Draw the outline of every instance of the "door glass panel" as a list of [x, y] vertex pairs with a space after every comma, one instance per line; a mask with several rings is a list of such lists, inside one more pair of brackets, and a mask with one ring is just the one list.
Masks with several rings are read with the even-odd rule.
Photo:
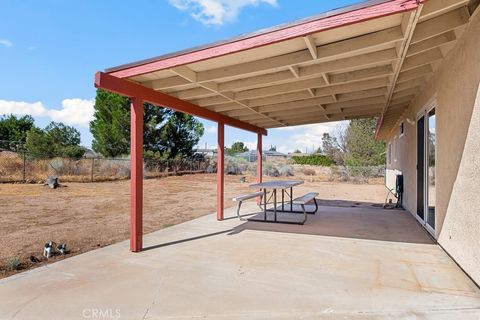
[[417, 121], [417, 214], [420, 219], [424, 222], [424, 216], [425, 198], [424, 194], [425, 174], [424, 164], [425, 158], [425, 116], [421, 116]]
[[436, 137], [436, 133], [435, 129], [436, 125], [435, 113], [435, 109], [432, 109], [428, 114], [427, 146], [427, 205], [428, 203], [427, 212], [427, 222], [429, 226], [433, 229], [435, 229], [435, 185], [436, 181], [435, 170], [435, 157]]

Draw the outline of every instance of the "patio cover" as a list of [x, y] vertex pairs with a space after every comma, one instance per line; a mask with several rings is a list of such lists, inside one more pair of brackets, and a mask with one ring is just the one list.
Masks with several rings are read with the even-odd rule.
[[336, 10], [307, 19], [242, 36], [229, 40], [112, 68], [106, 70], [107, 74], [134, 82], [143, 86], [189, 102], [202, 108], [260, 128], [272, 128], [376, 116], [381, 116], [382, 120], [377, 133], [379, 138], [385, 138], [428, 79], [454, 44], [469, 19], [468, 0], [402, 0], [380, 1], [376, 0]]
[[[316, 123], [378, 116], [377, 138], [386, 139], [409, 105], [441, 63], [469, 21], [469, 5], [477, 0], [375, 0], [332, 11], [310, 18], [221, 42], [108, 69], [95, 75], [95, 87], [131, 97], [131, 251], [142, 250], [143, 195], [143, 101], [218, 122], [218, 168], [224, 166], [224, 126], [228, 125], [257, 133], [257, 182], [262, 182], [262, 135], [267, 135], [267, 129]], [[223, 220], [223, 205], [224, 171], [217, 169], [217, 218]]]

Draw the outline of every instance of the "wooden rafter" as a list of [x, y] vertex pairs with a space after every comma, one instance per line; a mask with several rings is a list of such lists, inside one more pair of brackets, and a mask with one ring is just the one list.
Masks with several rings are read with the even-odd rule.
[[[214, 82], [205, 82], [201, 83], [197, 82], [198, 74], [189, 68], [185, 66], [181, 66], [171, 69], [171, 70], [179, 76], [199, 86], [204, 89], [209, 91], [230, 101], [238, 104], [243, 106], [248, 110], [261, 116], [275, 120], [263, 114], [259, 113], [255, 110], [251, 108], [246, 104], [242, 102], [237, 100], [236, 96], [229, 93], [223, 93], [218, 90], [218, 85]], [[279, 124], [284, 125], [281, 121], [277, 121]]]
[[415, 27], [418, 22], [424, 4], [420, 4], [418, 8], [410, 13], [404, 17], [404, 21], [402, 21], [402, 27], [404, 31], [404, 40], [401, 44], [400, 51], [400, 58], [396, 66], [392, 80], [391, 85], [387, 94], [387, 100], [384, 107], [383, 113], [386, 111], [394, 93], [396, 84], [398, 78], [407, 54], [409, 46], [415, 30]]

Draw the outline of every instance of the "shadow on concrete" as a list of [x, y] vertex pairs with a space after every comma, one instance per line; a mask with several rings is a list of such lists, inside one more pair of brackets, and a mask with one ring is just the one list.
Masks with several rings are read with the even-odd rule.
[[[308, 215], [308, 219], [305, 225], [296, 225], [248, 221], [234, 228], [232, 234], [241, 232], [245, 230], [252, 230], [291, 233], [359, 239], [426, 244], [436, 244], [431, 237], [410, 213], [402, 209], [384, 209], [381, 204], [366, 202], [360, 202], [340, 200], [318, 200], [319, 208], [315, 215]], [[283, 221], [294, 221], [301, 220], [301, 214], [287, 213], [278, 213], [277, 218]], [[263, 219], [263, 212], [254, 215], [254, 219]], [[268, 213], [268, 219], [273, 220], [273, 213]]]
[[[435, 240], [431, 237], [410, 213], [402, 209], [383, 209], [382, 204], [367, 202], [340, 200], [318, 200], [319, 208], [315, 215], [309, 214], [307, 222], [303, 225], [298, 225], [274, 223], [266, 223], [250, 221], [244, 222], [233, 228], [205, 234], [146, 247], [142, 251], [147, 251], [192, 241], [199, 240], [224, 234], [235, 235], [247, 230], [302, 234], [345, 238], [423, 244], [435, 244]], [[277, 219], [284, 221], [297, 221], [302, 220], [304, 214], [278, 212]], [[263, 219], [263, 212], [245, 213], [241, 217], [248, 218]], [[269, 220], [273, 220], [273, 212], [269, 212], [267, 216]], [[225, 220], [239, 219], [236, 216], [225, 217]], [[301, 209], [294, 207], [294, 211]]]
[[142, 251], [147, 251], [160, 248], [169, 246], [183, 243], [202, 239], [219, 235], [229, 233], [231, 233], [235, 231], [234, 229], [227, 229], [229, 230], [225, 230], [207, 234], [197, 236], [168, 242], [143, 248]]

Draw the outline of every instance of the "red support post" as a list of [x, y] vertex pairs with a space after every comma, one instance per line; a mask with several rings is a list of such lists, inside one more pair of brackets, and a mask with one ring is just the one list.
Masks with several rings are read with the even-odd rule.
[[224, 218], [224, 123], [218, 121], [218, 134], [217, 157], [217, 220], [222, 221]]
[[130, 148], [131, 166], [131, 188], [130, 233], [130, 250], [134, 252], [138, 252], [142, 250], [143, 222], [143, 100], [139, 97], [131, 98], [131, 144]]

